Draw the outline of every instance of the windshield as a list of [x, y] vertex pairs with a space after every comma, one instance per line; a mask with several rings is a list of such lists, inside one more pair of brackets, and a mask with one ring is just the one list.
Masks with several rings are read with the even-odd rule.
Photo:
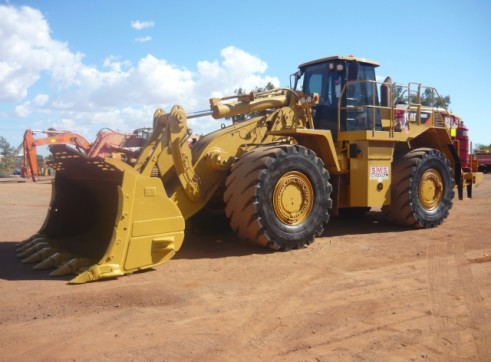
[[353, 81], [348, 84], [346, 92], [347, 94], [347, 105], [378, 105], [378, 96], [377, 89], [375, 81], [375, 71], [373, 66], [361, 64], [359, 67], [357, 79], [353, 79]]
[[331, 65], [329, 68], [334, 68], [329, 70], [327, 62], [315, 65], [309, 66], [304, 69], [304, 78], [302, 91], [305, 94], [319, 93], [320, 99], [319, 104], [327, 106], [337, 106], [339, 96], [341, 95], [343, 78], [343, 71], [335, 71], [336, 67]]

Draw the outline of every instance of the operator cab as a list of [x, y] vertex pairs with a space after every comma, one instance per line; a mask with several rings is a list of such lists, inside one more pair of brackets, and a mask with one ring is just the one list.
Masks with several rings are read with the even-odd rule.
[[305, 63], [299, 66], [299, 70], [295, 75], [295, 81], [294, 90], [301, 82], [303, 94], [310, 94], [315, 93], [319, 94], [319, 104], [315, 107], [314, 120], [314, 127], [318, 129], [329, 129], [336, 140], [338, 131], [382, 130], [382, 125], [379, 107], [379, 101], [375, 75], [375, 69], [379, 64], [372, 61], [351, 56], [346, 57], [334, 56]]

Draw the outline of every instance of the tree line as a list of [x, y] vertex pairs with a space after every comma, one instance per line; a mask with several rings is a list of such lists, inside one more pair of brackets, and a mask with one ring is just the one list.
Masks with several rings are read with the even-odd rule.
[[15, 152], [15, 148], [11, 146], [7, 140], [2, 136], [0, 136], [0, 173], [7, 176], [11, 174], [15, 164], [15, 159], [16, 157]]

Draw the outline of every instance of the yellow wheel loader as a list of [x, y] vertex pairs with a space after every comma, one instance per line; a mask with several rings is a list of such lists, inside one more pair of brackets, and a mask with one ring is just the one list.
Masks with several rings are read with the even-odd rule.
[[[376, 62], [360, 58], [335, 56], [302, 64], [292, 77], [293, 85], [289, 88], [210, 100], [209, 111], [187, 114], [181, 106], [174, 106], [169, 113], [156, 109], [152, 135], [134, 167], [112, 158], [90, 158], [63, 145], [54, 146], [52, 166], [56, 171], [51, 202], [46, 220], [38, 233], [20, 243], [19, 254], [26, 263], [35, 263], [35, 269], [54, 268], [52, 275], [76, 274], [70, 283], [81, 283], [120, 276], [156, 266], [171, 258], [181, 248], [188, 220], [199, 212], [202, 217], [211, 209], [223, 212], [240, 238], [277, 250], [287, 250], [305, 247], [321, 235], [330, 216], [348, 212], [361, 213], [378, 206], [389, 222], [420, 228], [434, 227], [442, 223], [451, 209], [455, 188], [462, 198], [462, 190], [480, 182], [482, 175], [472, 170], [462, 171], [459, 141], [452, 132], [462, 121], [446, 109], [435, 89], [414, 83], [402, 87], [388, 80], [381, 84], [375, 80]], [[190, 148], [188, 118], [210, 116], [217, 119], [246, 115], [245, 119], [201, 137]]]

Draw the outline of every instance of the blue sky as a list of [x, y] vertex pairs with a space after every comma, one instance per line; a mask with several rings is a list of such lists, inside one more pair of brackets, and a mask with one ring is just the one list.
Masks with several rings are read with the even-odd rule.
[[[491, 27], [491, 2], [486, 0], [464, 1], [416, 0], [408, 2], [382, 1], [285, 1], [250, 0], [246, 2], [217, 1], [66, 1], [0, 1], [0, 134], [14, 147], [20, 144], [24, 130], [54, 128], [79, 133], [92, 142], [98, 130], [104, 127], [125, 131], [151, 126], [153, 110], [157, 107], [169, 109], [177, 102], [190, 112], [208, 108], [208, 100], [211, 96], [228, 95], [239, 87], [249, 89], [271, 83], [288, 87], [290, 76], [302, 62], [333, 55], [353, 55], [379, 61], [378, 76], [382, 79], [389, 74], [398, 84], [413, 81], [436, 87], [441, 95], [451, 95], [450, 109], [462, 117], [469, 129], [473, 144], [491, 144], [490, 117], [487, 113], [487, 103], [491, 101], [490, 41]], [[210, 119], [195, 119], [191, 125], [197, 134], [219, 128], [221, 122]]]

